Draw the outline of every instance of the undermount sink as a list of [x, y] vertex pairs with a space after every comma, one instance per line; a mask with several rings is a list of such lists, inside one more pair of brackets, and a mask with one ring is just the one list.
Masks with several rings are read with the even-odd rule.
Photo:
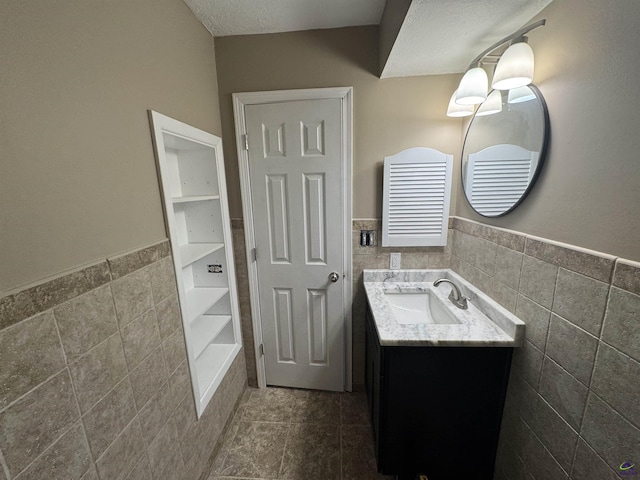
[[[410, 270], [364, 270], [363, 277], [365, 292], [380, 343], [385, 346], [487, 347], [516, 347], [522, 345], [525, 325], [521, 320], [456, 273], [448, 269]], [[456, 296], [468, 299], [467, 308], [462, 308], [454, 302]], [[452, 301], [450, 294], [453, 290], [457, 293]], [[458, 293], [452, 286], [457, 286]]]
[[401, 292], [392, 290], [384, 291], [384, 297], [391, 308], [392, 312], [397, 323], [402, 325], [425, 324], [459, 324], [460, 322], [448, 311], [438, 301], [429, 291], [419, 290], [405, 290]]

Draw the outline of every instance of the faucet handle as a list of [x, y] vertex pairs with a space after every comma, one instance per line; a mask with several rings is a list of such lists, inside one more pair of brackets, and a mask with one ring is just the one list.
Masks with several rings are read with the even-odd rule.
[[454, 292], [454, 289], [452, 289], [448, 297], [451, 302], [459, 308], [462, 309], [468, 309], [468, 303], [469, 297], [467, 297], [461, 294], [458, 299]]

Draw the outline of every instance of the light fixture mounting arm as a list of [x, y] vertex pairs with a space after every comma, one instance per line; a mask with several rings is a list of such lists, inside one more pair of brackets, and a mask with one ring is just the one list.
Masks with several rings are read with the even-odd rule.
[[528, 25], [515, 32], [509, 36], [505, 37], [488, 48], [471, 61], [467, 70], [480, 65], [485, 57], [502, 45], [515, 39], [522, 38], [527, 33], [546, 24], [546, 19], [542, 19], [538, 21]]

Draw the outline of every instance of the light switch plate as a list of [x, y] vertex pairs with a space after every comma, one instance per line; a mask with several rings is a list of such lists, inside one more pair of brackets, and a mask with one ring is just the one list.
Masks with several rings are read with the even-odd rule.
[[401, 253], [390, 253], [390, 269], [395, 270], [397, 270], [401, 268]]

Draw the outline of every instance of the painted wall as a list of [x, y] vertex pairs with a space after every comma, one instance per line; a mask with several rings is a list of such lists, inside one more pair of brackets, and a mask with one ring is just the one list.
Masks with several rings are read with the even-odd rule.
[[549, 110], [551, 126], [550, 151], [538, 182], [527, 199], [511, 214], [499, 219], [487, 219], [474, 213], [464, 198], [462, 190], [458, 192], [457, 215], [486, 223], [600, 251], [635, 260], [640, 259], [640, 225], [638, 213], [640, 202], [640, 137], [637, 132], [640, 116], [640, 97], [635, 93], [640, 60], [627, 46], [639, 43], [637, 25], [640, 20], [640, 9], [637, 3], [626, 0], [615, 0], [604, 5], [596, 0], [564, 0], [554, 2], [536, 18], [547, 18], [547, 25], [528, 35], [536, 56], [535, 82], [545, 97]]
[[221, 135], [214, 47], [211, 36], [180, 0], [150, 0], [95, 2], [68, 0], [64, 2], [6, 0], [0, 6], [0, 140], [2, 147], [0, 173], [0, 296], [9, 290], [111, 255], [162, 240], [166, 237], [146, 109], [153, 109], [216, 134]]
[[457, 75], [379, 79], [378, 27], [368, 26], [289, 33], [216, 38], [216, 49], [221, 112], [231, 216], [239, 219], [242, 215], [231, 94], [237, 92], [345, 86], [354, 86], [354, 155], [353, 176], [354, 218], [377, 218], [381, 216], [382, 194], [382, 164], [384, 156], [394, 154], [409, 147], [428, 146], [458, 156], [460, 148], [460, 120], [446, 118], [445, 113], [450, 95], [459, 79]]

